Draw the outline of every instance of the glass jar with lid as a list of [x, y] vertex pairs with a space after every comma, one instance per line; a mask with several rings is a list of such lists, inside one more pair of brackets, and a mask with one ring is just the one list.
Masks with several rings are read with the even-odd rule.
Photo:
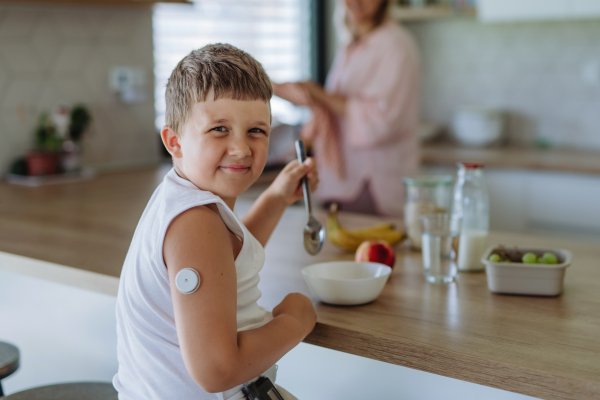
[[411, 248], [416, 251], [421, 251], [421, 241], [423, 230], [422, 222], [420, 218], [423, 215], [435, 213], [448, 213], [450, 206], [452, 190], [453, 177], [449, 175], [423, 175], [412, 177], [405, 177], [403, 181], [406, 189], [405, 194], [404, 219], [407, 233], [411, 243]]

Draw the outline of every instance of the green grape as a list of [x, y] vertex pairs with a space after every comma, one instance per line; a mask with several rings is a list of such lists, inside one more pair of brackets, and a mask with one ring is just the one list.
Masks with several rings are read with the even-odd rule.
[[501, 261], [501, 257], [497, 254], [493, 254], [489, 256], [488, 260], [492, 262], [499, 262]]
[[543, 259], [544, 259], [546, 264], [557, 264], [558, 262], [558, 260], [555, 254], [548, 252], [543, 254]]
[[540, 257], [537, 259], [537, 263], [542, 264], [548, 264], [546, 260], [542, 257]]
[[537, 263], [537, 256], [533, 253], [525, 253], [522, 258], [522, 262], [528, 264], [533, 264]]

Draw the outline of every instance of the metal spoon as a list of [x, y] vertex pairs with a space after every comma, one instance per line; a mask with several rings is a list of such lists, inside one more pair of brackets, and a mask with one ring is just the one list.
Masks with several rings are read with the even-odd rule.
[[[303, 234], [304, 236], [304, 247], [307, 252], [312, 255], [316, 255], [321, 250], [326, 236], [324, 227], [312, 215], [312, 210], [309, 183], [307, 177], [303, 177], [302, 181], [304, 196], [304, 201], [308, 216], [308, 221], [304, 228]], [[306, 153], [303, 141], [298, 139], [295, 143], [298, 160], [300, 164], [304, 162], [306, 158]]]

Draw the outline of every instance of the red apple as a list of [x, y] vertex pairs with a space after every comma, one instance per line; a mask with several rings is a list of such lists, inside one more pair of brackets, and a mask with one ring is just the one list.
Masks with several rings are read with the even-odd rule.
[[366, 241], [361, 244], [356, 251], [355, 256], [355, 261], [360, 262], [375, 262], [387, 265], [393, 268], [395, 261], [395, 252], [391, 245], [386, 241], [382, 240], [376, 241]]

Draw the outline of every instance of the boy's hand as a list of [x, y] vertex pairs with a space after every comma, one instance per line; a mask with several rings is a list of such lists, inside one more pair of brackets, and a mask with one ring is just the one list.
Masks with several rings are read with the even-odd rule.
[[270, 194], [279, 198], [287, 205], [293, 204], [303, 197], [303, 192], [301, 180], [304, 176], [308, 176], [310, 191], [314, 192], [317, 188], [319, 180], [315, 160], [309, 156], [301, 166], [296, 159], [287, 164], [267, 190]]
[[299, 293], [291, 293], [286, 296], [279, 305], [278, 305], [272, 310], [273, 317], [283, 314], [288, 314], [297, 320], [304, 331], [305, 336], [309, 334], [313, 329], [316, 323], [316, 313], [310, 299], [304, 295]]

